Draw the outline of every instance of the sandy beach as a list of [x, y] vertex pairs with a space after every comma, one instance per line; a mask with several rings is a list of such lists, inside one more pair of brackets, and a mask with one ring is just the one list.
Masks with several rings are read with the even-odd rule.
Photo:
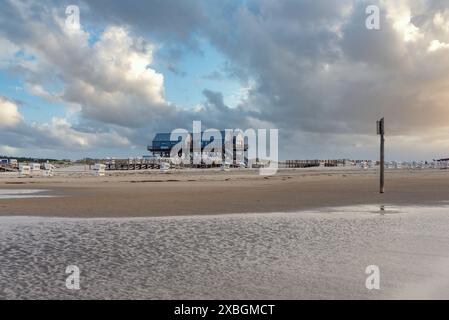
[[312, 209], [317, 208], [365, 204], [382, 205], [432, 205], [445, 200], [449, 200], [449, 170], [392, 170], [386, 172], [386, 193], [382, 195], [378, 193], [378, 173], [375, 169], [365, 171], [353, 169], [331, 168], [318, 170], [306, 169], [281, 169], [276, 175], [267, 177], [259, 176], [257, 170], [233, 170], [226, 172], [215, 170], [174, 170], [164, 174], [157, 170], [139, 171], [108, 172], [105, 178], [73, 173], [60, 173], [54, 177], [19, 178], [15, 175], [0, 174], [0, 189], [34, 189], [47, 190], [41, 194], [55, 196], [46, 198], [4, 199], [0, 200], [0, 215], [6, 216], [13, 215], [70, 217], [147, 217], [156, 216], [267, 212], [287, 212]]
[[[378, 194], [378, 176], [376, 170], [362, 170], [339, 168], [319, 169], [285, 169], [270, 177], [259, 176], [257, 170], [190, 170], [162, 173], [156, 170], [150, 171], [108, 172], [106, 177], [95, 177], [84, 173], [65, 171], [54, 177], [20, 178], [5, 174], [0, 176], [0, 234], [2, 266], [0, 270], [0, 299], [418, 299], [447, 299], [449, 287], [446, 274], [449, 258], [447, 254], [449, 174], [448, 170], [387, 170], [386, 194]], [[81, 290], [67, 290], [65, 269], [74, 263], [82, 271]], [[374, 264], [381, 269], [381, 290], [366, 290], [366, 267]]]

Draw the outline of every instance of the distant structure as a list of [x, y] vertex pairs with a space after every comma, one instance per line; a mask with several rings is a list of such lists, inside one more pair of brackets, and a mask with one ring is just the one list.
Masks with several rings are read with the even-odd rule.
[[9, 171], [17, 171], [18, 169], [18, 161], [15, 159], [0, 159], [0, 172]]
[[[230, 132], [220, 131], [221, 135], [221, 141], [216, 142], [212, 136], [209, 140], [204, 138], [204, 132], [201, 132], [201, 154], [207, 146], [212, 143], [216, 143], [217, 146], [221, 146], [221, 150], [215, 150], [215, 154], [207, 156], [217, 156], [219, 153], [223, 158], [226, 152], [225, 141], [232, 141], [232, 147], [233, 153], [232, 158], [234, 162], [238, 159], [245, 159], [245, 164], [249, 160], [245, 157], [245, 153], [248, 149], [248, 145], [245, 142], [243, 134], [238, 133], [233, 135]], [[186, 135], [178, 134], [178, 140], [170, 140], [171, 133], [157, 133], [154, 138], [151, 145], [147, 148], [153, 155], [166, 158], [170, 157], [171, 149], [183, 139], [190, 148], [191, 154], [193, 154], [193, 133], [187, 133]]]
[[[178, 140], [172, 140], [170, 139], [171, 133], [157, 133], [153, 139], [152, 144], [153, 145], [149, 145], [147, 149], [155, 156], [166, 157], [170, 157], [170, 153], [172, 148], [180, 141], [184, 138], [180, 136]], [[186, 137], [186, 141], [190, 140], [191, 142], [191, 134], [190, 134]]]

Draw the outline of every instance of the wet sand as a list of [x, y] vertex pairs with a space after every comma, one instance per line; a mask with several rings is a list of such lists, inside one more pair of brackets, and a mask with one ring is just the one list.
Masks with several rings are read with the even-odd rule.
[[[290, 213], [245, 214], [135, 218], [108, 218], [86, 219], [80, 218], [0, 217], [0, 299], [250, 299], [449, 299], [449, 280], [447, 273], [449, 262], [449, 223], [448, 206], [402, 206], [381, 208], [374, 206], [351, 206]], [[81, 270], [80, 290], [67, 290], [65, 269], [69, 265], [75, 265]], [[366, 267], [376, 265], [380, 269], [379, 290], [369, 290], [366, 286]]]
[[44, 177], [20, 178], [9, 174], [0, 174], [0, 189], [41, 189], [48, 190], [41, 195], [51, 195], [56, 197], [13, 199], [0, 199], [0, 216], [17, 215], [71, 217], [137, 217], [239, 213], [287, 212], [327, 207], [367, 204], [380, 205], [432, 205], [449, 199], [449, 170], [386, 170], [386, 193], [382, 195], [378, 193], [378, 174], [376, 170], [321, 169], [317, 170], [299, 169], [281, 169], [276, 176], [260, 177], [257, 170], [234, 170], [227, 172], [216, 170], [189, 170], [161, 173], [157, 170], [128, 172], [108, 172], [106, 177], [96, 177], [79, 174], [61, 174], [51, 178]]
[[[280, 170], [276, 176], [266, 177], [259, 176], [257, 170], [218, 171], [126, 172], [113, 172], [104, 177], [87, 176], [79, 173], [61, 174], [55, 177], [18, 178], [11, 175], [0, 175], [0, 225], [0, 299], [423, 299], [448, 299], [449, 285], [446, 274], [449, 263], [447, 235], [449, 231], [449, 171], [431, 170], [407, 170], [387, 171], [387, 193], [379, 195], [377, 172], [339, 169], [311, 170]], [[75, 264], [81, 271], [81, 290], [66, 290], [66, 266]], [[380, 270], [380, 290], [367, 290], [366, 285], [366, 268], [375, 264]]]

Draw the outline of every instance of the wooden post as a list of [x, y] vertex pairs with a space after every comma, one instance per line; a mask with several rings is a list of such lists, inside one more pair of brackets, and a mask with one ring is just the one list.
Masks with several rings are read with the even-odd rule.
[[384, 135], [382, 132], [381, 137], [380, 156], [380, 193], [384, 193], [384, 170], [385, 166], [384, 157], [384, 146], [385, 138], [384, 140]]
[[384, 134], [385, 133], [384, 126], [384, 117], [377, 122], [377, 132], [380, 136], [380, 193], [384, 193], [384, 170], [385, 166], [384, 157], [384, 141], [385, 143]]

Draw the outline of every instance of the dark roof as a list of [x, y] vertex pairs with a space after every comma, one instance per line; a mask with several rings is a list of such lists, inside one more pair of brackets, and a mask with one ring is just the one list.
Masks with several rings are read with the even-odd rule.
[[[176, 140], [170, 140], [171, 133], [157, 133], [154, 138], [153, 141], [154, 142], [161, 142], [174, 141], [178, 141]], [[225, 136], [225, 132], [224, 130], [220, 131], [222, 138], [223, 140]], [[203, 137], [204, 132], [201, 132], [201, 137]], [[178, 138], [180, 135], [182, 134], [178, 134]], [[192, 135], [192, 133], [188, 133], [191, 135]]]
[[154, 138], [153, 141], [170, 141], [170, 135], [172, 134], [168, 133], [157, 133]]

